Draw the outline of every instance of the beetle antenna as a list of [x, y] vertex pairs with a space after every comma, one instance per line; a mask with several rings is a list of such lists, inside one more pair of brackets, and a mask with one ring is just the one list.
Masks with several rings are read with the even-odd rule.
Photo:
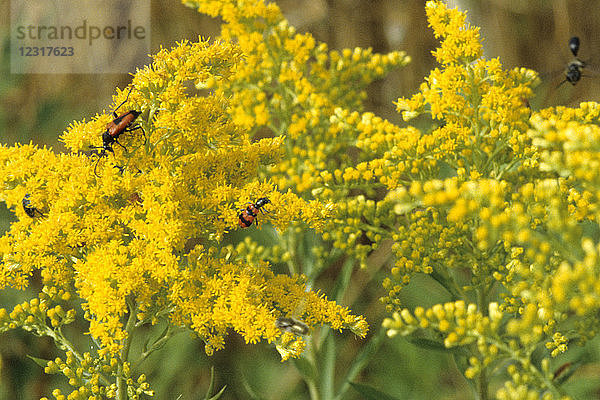
[[130, 95], [132, 91], [133, 87], [134, 86], [131, 86], [129, 91], [127, 95], [125, 100], [121, 103], [120, 103], [118, 107], [114, 109], [113, 113], [117, 114], [116, 113], [116, 112], [121, 106], [127, 102]]

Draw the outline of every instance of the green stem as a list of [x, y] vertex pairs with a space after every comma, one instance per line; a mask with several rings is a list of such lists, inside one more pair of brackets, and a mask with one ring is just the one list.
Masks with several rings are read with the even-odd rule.
[[320, 383], [322, 398], [325, 400], [332, 400], [334, 396], [334, 376], [335, 370], [336, 350], [334, 338], [332, 334], [328, 334], [327, 339], [324, 344], [320, 349], [321, 355], [320, 360], [321, 358], [320, 376]]
[[[80, 364], [81, 364], [84, 359], [82, 355], [78, 352], [68, 339], [64, 335], [60, 327], [55, 330], [51, 329], [50, 327], [46, 327], [45, 331], [42, 333], [52, 338], [55, 343], [56, 343], [58, 348], [69, 352], [73, 354]], [[110, 384], [110, 380], [105, 376], [99, 373], [99, 378], [102, 383], [107, 386]]]
[[316, 355], [314, 350], [315, 348], [314, 343], [313, 345], [309, 345], [306, 352], [306, 359], [309, 363], [311, 368], [310, 375], [309, 377], [304, 374], [302, 374], [305, 382], [309, 390], [311, 400], [321, 400], [319, 389], [316, 380], [317, 371], [316, 364]]
[[361, 230], [365, 231], [369, 231], [380, 234], [386, 238], [391, 236], [390, 234], [390, 230], [382, 228], [380, 228], [376, 226], [363, 223], [362, 222], [359, 226]]
[[298, 274], [301, 269], [301, 263], [298, 257], [297, 250], [297, 235], [292, 229], [288, 229], [286, 233], [287, 239], [287, 249], [290, 254], [290, 257], [287, 263], [291, 275]]
[[310, 399], [313, 400], [320, 400], [320, 397], [319, 392], [315, 383], [316, 382], [310, 381], [306, 381], [306, 383], [308, 387], [310, 395]]
[[483, 367], [479, 375], [477, 383], [479, 398], [479, 400], [487, 400], [489, 395], [488, 393], [487, 372], [487, 368]]
[[121, 352], [121, 359], [118, 367], [116, 380], [117, 388], [116, 400], [127, 400], [127, 391], [126, 378], [124, 375], [123, 368], [128, 359], [132, 339], [133, 331], [135, 327], [136, 317], [136, 307], [132, 300], [128, 298], [127, 303], [129, 310], [129, 315], [125, 330], [126, 334]]
[[[489, 396], [488, 390], [488, 386], [487, 367], [482, 365], [481, 371], [477, 380], [477, 387], [479, 396], [479, 400], [488, 400]], [[477, 292], [478, 298], [478, 306], [480, 311], [483, 315], [487, 315], [488, 311], [487, 294], [487, 286], [483, 285]]]
[[72, 353], [79, 362], [83, 362], [83, 357], [78, 353], [68, 339], [66, 339], [62, 333], [61, 329], [59, 328], [55, 331], [48, 327], [47, 326], [45, 334], [49, 336], [57, 343], [59, 348]]
[[522, 161], [517, 158], [516, 158], [513, 160], [501, 170], [496, 178], [497, 180], [501, 180], [503, 175], [506, 171], [508, 171], [515, 165], [520, 162]]
[[538, 379], [544, 383], [546, 388], [547, 388], [554, 394], [555, 398], [562, 398], [567, 396], [566, 392], [561, 388], [555, 385], [553, 381], [549, 379], [544, 373], [540, 371], [530, 362], [531, 352], [528, 352], [524, 355], [508, 346], [502, 341], [491, 338], [484, 339], [489, 343], [493, 344], [498, 347], [498, 349], [507, 354], [511, 360], [515, 360], [520, 363], [520, 365]]
[[166, 332], [155, 341], [150, 348], [145, 351], [143, 351], [139, 358], [133, 365], [131, 370], [136, 371], [141, 363], [151, 354], [155, 351], [163, 347], [166, 343], [173, 335], [174, 328], [170, 325], [168, 325]]
[[466, 299], [466, 295], [457, 283], [453, 276], [448, 273], [443, 267], [439, 267], [433, 269], [432, 273], [430, 274], [431, 278], [435, 280], [451, 294], [453, 300]]

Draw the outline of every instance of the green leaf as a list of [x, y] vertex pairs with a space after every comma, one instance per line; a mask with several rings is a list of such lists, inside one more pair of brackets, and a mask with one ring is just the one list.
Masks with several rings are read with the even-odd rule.
[[442, 342], [424, 338], [415, 338], [411, 337], [406, 340], [416, 346], [422, 348], [431, 350], [440, 351], [446, 352], [448, 350]]
[[349, 388], [353, 379], [366, 367], [369, 362], [379, 349], [385, 336], [385, 329], [380, 329], [376, 334], [371, 337], [368, 342], [354, 360], [345, 377], [341, 387], [335, 398], [336, 400], [340, 400], [344, 398], [346, 392]]
[[336, 355], [336, 344], [333, 335], [329, 334], [320, 351], [321, 355], [321, 359], [320, 378], [321, 394], [323, 398], [328, 399], [333, 398], [334, 392], [334, 378]]
[[206, 394], [204, 398], [206, 400], [215, 400], [219, 399], [225, 390], [226, 388], [226, 384], [218, 393], [211, 397], [209, 397], [212, 392], [214, 388], [215, 379], [214, 366], [211, 366], [211, 376], [209, 386]]
[[208, 389], [204, 398], [206, 400], [208, 400], [211, 392], [212, 392], [214, 385], [214, 377], [215, 379], [214, 370], [214, 366], [211, 366], [211, 375]]
[[369, 400], [400, 400], [383, 392], [371, 386], [366, 385], [357, 383], [352, 383], [351, 381], [350, 385], [358, 392], [362, 395], [364, 399]]
[[316, 382], [316, 372], [309, 360], [304, 357], [301, 357], [293, 360], [294, 364], [299, 372], [307, 381]]
[[341, 273], [338, 277], [335, 283], [335, 286], [332, 292], [332, 298], [337, 302], [341, 302], [344, 295], [349, 284], [354, 267], [354, 261], [351, 257], [344, 262]]
[[217, 400], [221, 397], [225, 390], [227, 386], [225, 385], [220, 391], [209, 399], [207, 400]]
[[34, 357], [30, 355], [28, 355], [26, 356], [35, 362], [35, 363], [41, 367], [45, 368], [50, 360], [47, 360], [39, 358]]
[[263, 400], [263, 397], [256, 393], [254, 389], [251, 386], [248, 380], [244, 374], [242, 374], [241, 377], [242, 386], [243, 386], [247, 393], [247, 394], [246, 398], [256, 400]]

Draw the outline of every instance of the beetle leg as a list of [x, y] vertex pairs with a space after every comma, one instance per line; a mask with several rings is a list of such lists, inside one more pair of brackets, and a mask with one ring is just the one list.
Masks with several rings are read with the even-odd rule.
[[[115, 138], [114, 141], [115, 142], [125, 149], [126, 152], [128, 152], [127, 148], [123, 145]], [[112, 152], [112, 147], [111, 150]]]

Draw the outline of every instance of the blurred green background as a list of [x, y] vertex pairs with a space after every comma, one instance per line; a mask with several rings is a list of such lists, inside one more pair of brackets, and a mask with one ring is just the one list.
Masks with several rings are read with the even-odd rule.
[[[450, 5], [469, 11], [469, 22], [481, 28], [486, 57], [498, 57], [506, 68], [524, 66], [540, 72], [543, 82], [532, 105], [534, 109], [555, 105], [575, 105], [582, 101], [598, 101], [600, 70], [600, 1], [534, 0], [486, 0], [482, 1], [449, 1]], [[282, 0], [277, 2], [292, 25], [302, 32], [309, 32], [332, 49], [371, 47], [377, 52], [404, 50], [413, 58], [408, 67], [371, 86], [366, 108], [401, 124], [392, 104], [398, 97], [412, 95], [435, 63], [430, 51], [437, 45], [425, 19], [424, 1], [375, 0]], [[226, 349], [209, 358], [204, 355], [202, 344], [185, 333], [178, 335], [158, 354], [144, 365], [150, 380], [157, 392], [156, 399], [203, 399], [210, 377], [210, 365], [215, 367], [217, 389], [227, 384], [224, 399], [306, 399], [309, 395], [292, 362], [281, 363], [274, 347], [264, 344], [247, 346], [235, 335], [230, 335]], [[10, 1], [2, 0], [0, 4], [0, 111], [0, 141], [6, 144], [31, 142], [64, 150], [56, 139], [73, 120], [87, 119], [109, 107], [116, 86], [123, 87], [129, 83], [129, 75], [68, 75], [10, 74], [9, 22]], [[398, 399], [472, 399], [468, 382], [462, 378], [452, 360], [444, 354], [418, 348], [400, 338], [386, 339], [368, 368], [356, 380], [374, 386]], [[0, 336], [0, 399], [33, 399], [50, 395], [53, 387], [67, 387], [62, 377], [47, 376], [27, 355], [50, 359], [60, 355], [48, 339], [33, 337], [21, 331], [14, 331]], [[198, 35], [215, 38], [218, 34], [219, 22], [199, 14], [175, 1], [152, 1], [151, 41], [153, 54], [160, 46], [169, 47], [182, 39], [197, 40]], [[384, 248], [372, 256], [369, 270], [353, 272], [351, 287], [343, 303], [365, 316], [375, 333], [386, 314], [377, 299], [384, 294], [380, 284], [387, 267], [388, 255]], [[572, 58], [567, 45], [568, 39], [575, 34], [581, 38], [580, 58], [591, 65], [581, 83], [575, 87], [565, 84], [557, 88], [562, 79], [565, 65]], [[344, 361], [355, 356], [362, 344], [349, 333], [338, 335], [340, 378], [343, 372]], [[447, 300], [431, 298], [427, 292], [427, 282], [414, 284], [405, 294], [407, 306]], [[19, 302], [31, 297], [30, 293], [5, 290], [0, 293], [0, 307], [10, 309]], [[333, 269], [317, 283], [326, 293], [339, 270]], [[0, 230], [6, 230], [13, 216], [0, 203]], [[581, 350], [598, 360], [598, 342]], [[582, 398], [596, 398], [585, 387], [577, 388]], [[593, 382], [600, 374], [600, 370], [584, 370]], [[33, 289], [39, 289], [39, 280], [33, 278]], [[362, 398], [351, 390], [348, 398]]]

